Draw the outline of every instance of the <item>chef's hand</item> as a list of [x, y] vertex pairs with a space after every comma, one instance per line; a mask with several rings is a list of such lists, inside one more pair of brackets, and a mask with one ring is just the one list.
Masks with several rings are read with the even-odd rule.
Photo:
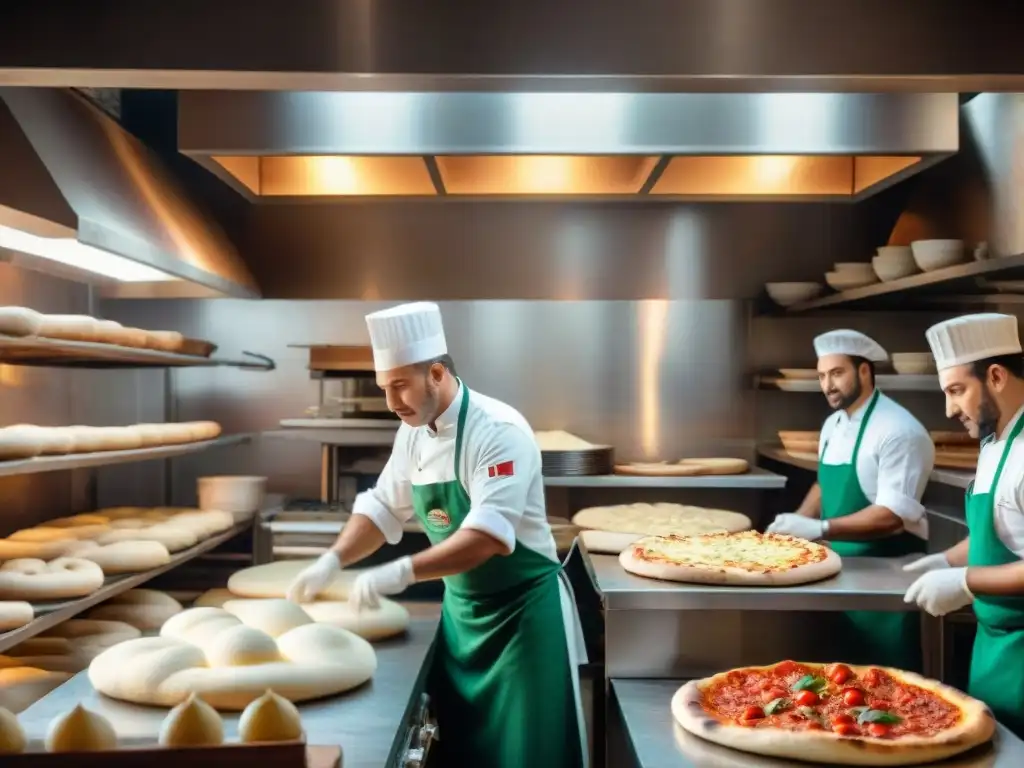
[[349, 604], [357, 611], [367, 608], [374, 609], [379, 607], [380, 596], [398, 594], [416, 582], [411, 558], [407, 556], [383, 565], [363, 571], [357, 576], [349, 594]]
[[914, 603], [931, 615], [940, 617], [966, 606], [972, 602], [974, 597], [967, 586], [967, 567], [958, 567], [934, 570], [920, 576], [908, 589], [904, 599], [905, 603]]
[[784, 513], [778, 515], [771, 525], [767, 528], [767, 532], [792, 536], [812, 541], [823, 538], [824, 528], [823, 521], [793, 513]]
[[924, 573], [942, 569], [948, 569], [952, 567], [944, 553], [927, 555], [903, 566], [903, 571], [910, 573]]
[[287, 594], [287, 599], [297, 603], [304, 603], [313, 601], [330, 583], [341, 571], [342, 567], [337, 554], [333, 550], [329, 550], [323, 554], [311, 565], [302, 571], [290, 584]]

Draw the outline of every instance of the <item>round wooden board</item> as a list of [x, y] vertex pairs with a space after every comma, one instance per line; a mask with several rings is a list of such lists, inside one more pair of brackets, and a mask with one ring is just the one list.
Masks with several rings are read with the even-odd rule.
[[679, 477], [705, 475], [732, 475], [743, 474], [749, 471], [750, 467], [748, 462], [742, 459], [728, 458], [691, 458], [674, 463], [664, 462], [633, 462], [626, 464], [616, 465], [615, 470], [617, 474], [641, 476]]

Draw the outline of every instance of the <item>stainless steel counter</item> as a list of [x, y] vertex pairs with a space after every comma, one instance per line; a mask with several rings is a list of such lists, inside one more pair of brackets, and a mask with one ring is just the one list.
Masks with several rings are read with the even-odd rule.
[[[670, 707], [671, 697], [684, 681], [680, 680], [611, 680], [614, 720], [609, 726], [614, 733], [615, 752], [609, 754], [608, 764], [623, 768], [631, 766], [638, 768], [807, 768], [807, 763], [760, 757], [714, 745], [684, 731], [674, 722]], [[1024, 765], [1024, 743], [1000, 725], [995, 740], [953, 760], [941, 762], [942, 768], [1019, 768]]]
[[902, 572], [902, 566], [917, 557], [893, 558], [844, 558], [841, 572], [835, 577], [815, 583], [782, 588], [731, 586], [714, 586], [668, 582], [644, 578], [627, 573], [621, 566], [617, 556], [583, 553], [595, 588], [602, 597], [606, 610], [735, 610], [768, 611], [918, 610], [916, 606], [909, 606], [903, 602], [905, 591], [914, 580], [913, 575]]
[[[299, 706], [309, 745], [341, 745], [344, 768], [380, 768], [391, 764], [406, 734], [406, 720], [423, 685], [428, 658], [440, 616], [440, 605], [436, 603], [405, 603], [412, 617], [408, 633], [402, 637], [374, 644], [378, 659], [377, 673], [368, 684], [350, 693]], [[79, 703], [109, 718], [123, 741], [154, 741], [167, 710], [130, 705], [107, 698], [95, 692], [83, 671], [20, 714], [19, 719], [33, 744], [42, 740], [52, 719]], [[237, 736], [238, 714], [224, 714], [225, 734], [229, 739]]]

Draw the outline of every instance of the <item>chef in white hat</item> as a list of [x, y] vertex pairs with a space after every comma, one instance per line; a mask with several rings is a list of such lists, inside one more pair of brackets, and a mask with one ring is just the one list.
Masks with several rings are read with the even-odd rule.
[[512, 407], [471, 390], [456, 375], [448, 352], [439, 309], [434, 303], [412, 303], [366, 316], [379, 384], [392, 411], [402, 419], [391, 456], [374, 489], [355, 498], [352, 516], [333, 547], [295, 579], [288, 596], [299, 602], [312, 600], [345, 568], [402, 537], [402, 526], [415, 515], [433, 545], [418, 554], [359, 572], [350, 591], [350, 603], [358, 610], [374, 610], [381, 595], [396, 595], [418, 581], [444, 579], [445, 592], [430, 685], [438, 717], [443, 763], [515, 768], [578, 768], [586, 763], [586, 751], [577, 673], [581, 638], [576, 610], [563, 576], [546, 514], [540, 453], [527, 420]]
[[976, 475], [965, 497], [968, 537], [947, 551], [923, 557], [905, 569], [922, 574], [907, 591], [905, 599], [939, 617], [973, 603], [978, 625], [972, 657], [969, 692], [990, 706], [999, 721], [1024, 737], [1024, 486], [1024, 361], [1016, 316], [988, 313], [963, 316], [931, 327], [926, 334], [939, 370], [939, 383], [945, 394], [947, 415], [960, 420], [971, 436], [983, 440]]
[[[897, 557], [924, 551], [927, 532], [922, 498], [934, 461], [934, 446], [926, 429], [907, 410], [875, 388], [875, 364], [888, 360], [887, 352], [873, 339], [855, 330], [839, 329], [815, 337], [814, 343], [822, 392], [835, 413], [826, 420], [820, 433], [818, 479], [796, 512], [779, 515], [767, 530], [811, 540], [828, 539], [831, 547], [842, 556]], [[921, 665], [920, 620], [913, 613], [858, 611], [844, 614], [844, 637], [849, 643], [847, 661], [919, 670]]]

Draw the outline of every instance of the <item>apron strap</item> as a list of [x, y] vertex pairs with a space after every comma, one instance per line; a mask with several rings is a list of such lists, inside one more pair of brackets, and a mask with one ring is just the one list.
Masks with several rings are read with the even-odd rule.
[[[879, 398], [880, 391], [876, 387], [868, 403], [861, 425], [859, 429], [850, 463], [855, 467], [859, 451], [866, 427]], [[827, 439], [822, 449], [819, 459], [822, 463], [829, 443]]]
[[[469, 398], [469, 389], [457, 376], [457, 380], [462, 388], [462, 395], [456, 430], [456, 437], [454, 457], [454, 468], [456, 480], [459, 481], [459, 488], [466, 492], [460, 478], [460, 472], [465, 422], [467, 417]], [[466, 495], [468, 499], [468, 493]]]
[[[992, 499], [993, 506], [995, 502], [995, 495], [1004, 466], [1014, 442], [1024, 429], [1024, 417], [1019, 417], [1008, 437], [1007, 443], [1004, 448], [989, 490], [989, 495]], [[973, 490], [974, 481], [972, 481], [969, 492]]]

